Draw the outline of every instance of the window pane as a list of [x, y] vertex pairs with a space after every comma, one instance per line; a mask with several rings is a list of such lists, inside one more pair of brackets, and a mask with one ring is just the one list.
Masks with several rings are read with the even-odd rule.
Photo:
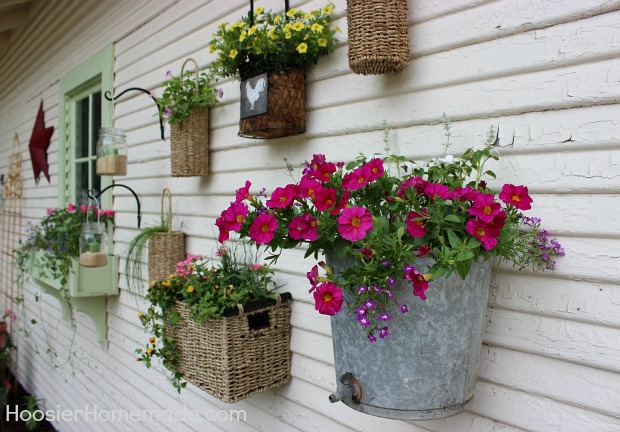
[[101, 91], [92, 94], [92, 122], [91, 137], [92, 147], [90, 153], [92, 155], [96, 155], [96, 143], [98, 138], [99, 130], [101, 126]]
[[96, 174], [96, 161], [92, 161], [90, 165], [91, 186], [90, 187], [93, 191], [93, 196], [97, 196], [99, 193], [101, 189], [101, 177]]
[[76, 138], [75, 147], [75, 156], [77, 159], [86, 157], [90, 154], [89, 151], [89, 98], [88, 96], [76, 102], [76, 107], [75, 140]]
[[76, 188], [75, 193], [77, 204], [81, 205], [84, 204], [88, 204], [89, 175], [88, 168], [88, 162], [80, 162], [75, 164], [75, 170]]

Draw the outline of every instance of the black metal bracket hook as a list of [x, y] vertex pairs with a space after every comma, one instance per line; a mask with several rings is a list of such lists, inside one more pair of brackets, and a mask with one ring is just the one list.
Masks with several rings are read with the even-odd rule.
[[135, 90], [140, 91], [150, 96], [153, 100], [157, 107], [158, 116], [160, 125], [160, 131], [161, 139], [165, 141], [164, 132], [164, 126], [162, 117], [159, 102], [158, 104], [157, 98], [152, 95], [148, 90], [142, 88], [136, 87], [132, 87], [127, 89], [126, 89], [117, 95], [113, 97], [110, 91], [105, 91], [104, 97], [109, 101], [114, 101], [125, 94], [126, 92]]
[[140, 228], [141, 222], [141, 207], [139, 199], [137, 195], [134, 190], [127, 186], [122, 184], [115, 183], [108, 186], [102, 190], [95, 196], [93, 196], [93, 190], [88, 190], [88, 197], [91, 199], [97, 199], [105, 192], [109, 189], [115, 187], [122, 187], [130, 191], [133, 195], [136, 201], [137, 207], [137, 227]]

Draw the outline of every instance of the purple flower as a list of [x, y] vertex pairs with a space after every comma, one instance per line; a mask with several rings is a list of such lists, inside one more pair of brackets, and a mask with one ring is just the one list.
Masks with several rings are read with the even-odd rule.
[[388, 313], [384, 311], [378, 318], [379, 320], [384, 321], [388, 321], [392, 319], [392, 316], [388, 314]]
[[388, 336], [389, 334], [387, 325], [386, 327], [381, 328], [379, 334], [380, 338], [382, 339]]
[[358, 321], [361, 326], [369, 326], [371, 323], [369, 319], [365, 317], [358, 317]]
[[359, 288], [358, 286], [358, 290], [357, 288], [358, 293], [364, 293], [367, 289], [367, 287], [365, 286], [360, 286]]
[[368, 298], [364, 304], [364, 307], [367, 309], [371, 309], [375, 307], [376, 305], [376, 303], [370, 298]]
[[386, 267], [390, 264], [388, 260], [383, 260], [385, 261], [381, 261], [381, 265], [385, 267]]
[[401, 313], [403, 313], [403, 314], [408, 312], [408, 308], [406, 304], [402, 304], [400, 308]]
[[369, 333], [368, 336], [368, 338], [371, 343], [376, 341], [377, 340], [373, 333]]
[[388, 282], [389, 286], [393, 286], [395, 285], [395, 281], [393, 277], [390, 275], [388, 278]]
[[540, 258], [543, 262], [547, 262], [549, 261], [549, 257], [548, 253], [542, 253], [541, 255], [540, 253]]
[[171, 116], [171, 112], [170, 108], [166, 106], [163, 113], [163, 117], [167, 118]]
[[372, 286], [377, 293], [381, 293], [383, 291], [381, 286], [377, 285]]
[[358, 317], [362, 317], [366, 315], [366, 310], [360, 307], [359, 306], [356, 310], [356, 315], [357, 313]]
[[172, 71], [170, 70], [168, 70], [165, 75], [166, 78], [169, 79], [173, 77]]
[[224, 93], [222, 88], [220, 88], [219, 87], [218, 92], [217, 94], [219, 98], [223, 98]]

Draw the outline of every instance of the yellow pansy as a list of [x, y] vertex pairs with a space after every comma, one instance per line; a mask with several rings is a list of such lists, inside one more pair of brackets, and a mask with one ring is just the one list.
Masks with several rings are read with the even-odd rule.
[[303, 54], [307, 52], [307, 49], [308, 47], [306, 43], [300, 43], [296, 48], [297, 51], [301, 54]]
[[295, 8], [290, 9], [287, 13], [286, 11], [286, 14], [289, 17], [293, 17], [297, 11]]
[[257, 28], [255, 24], [254, 26], [252, 26], [248, 32], [248, 35], [252, 35], [256, 32]]
[[292, 27], [294, 29], [292, 30], [298, 31], [302, 30], [304, 28], [304, 24], [300, 22], [295, 22]]
[[304, 16], [304, 19], [308, 20], [313, 16], [309, 13], [306, 13]]
[[333, 7], [329, 5], [322, 8], [322, 12], [325, 14], [331, 14]]
[[158, 282], [156, 280], [152, 280], [150, 284], [152, 286], [153, 286]]
[[141, 312], [139, 313], [138, 314], [138, 318], [142, 318], [145, 314]]
[[255, 13], [256, 15], [260, 15], [264, 11], [264, 7], [260, 6], [258, 8], [257, 6]]
[[245, 30], [243, 30], [240, 35], [239, 40], [241, 42], [246, 38], [247, 34]]
[[285, 34], [285, 38], [288, 39], [290, 39], [292, 36], [291, 32], [286, 32]]
[[223, 29], [225, 29], [226, 25], [228, 25], [228, 22], [225, 22], [221, 23], [218, 27], [218, 28]]
[[290, 23], [288, 23], [283, 27], [283, 31], [285, 32], [289, 32], [290, 31], [292, 27]]
[[149, 344], [150, 343], [153, 345], [155, 345], [156, 341], [156, 338], [155, 337], [151, 337], [149, 340]]
[[238, 52], [237, 50], [233, 49], [232, 48], [229, 54], [229, 57], [233, 59], [237, 56]]
[[272, 27], [267, 33], [268, 37], [273, 40], [277, 39], [277, 35], [275, 35], [275, 27]]
[[151, 355], [153, 353], [153, 349], [149, 347], [148, 347], [146, 351], [148, 355]]
[[186, 290], [189, 294], [190, 293], [194, 292], [194, 287], [190, 285], [190, 287], [189, 285]]
[[277, 15], [276, 17], [275, 15], [274, 22], [274, 23], [278, 23], [280, 22], [282, 18], [281, 15]]
[[314, 23], [311, 27], [311, 31], [315, 33], [321, 33], [323, 29], [323, 26], [317, 23]]
[[236, 28], [242, 28], [244, 24], [242, 23], [244, 22], [237, 21], [239, 22], [235, 22], [231, 27], [231, 29]]
[[326, 38], [319, 38], [317, 42], [320, 47], [326, 47], [328, 42]]

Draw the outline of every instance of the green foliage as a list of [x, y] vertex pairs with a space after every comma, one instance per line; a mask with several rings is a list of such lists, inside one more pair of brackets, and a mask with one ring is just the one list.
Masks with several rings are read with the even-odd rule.
[[152, 336], [144, 348], [139, 348], [135, 351], [139, 356], [137, 360], [144, 362], [147, 368], [151, 367], [153, 357], [159, 357], [165, 367], [173, 372], [172, 383], [179, 393], [186, 384], [177, 366], [178, 351], [174, 339], [166, 334], [166, 325], [176, 323], [181, 317], [172, 310], [177, 302], [185, 303], [190, 309], [190, 318], [198, 323], [222, 317], [226, 309], [234, 308], [239, 304], [246, 304], [252, 301], [265, 298], [276, 298], [271, 292], [273, 288], [272, 276], [274, 271], [265, 265], [257, 264], [254, 257], [246, 255], [238, 262], [235, 253], [221, 246], [217, 254], [221, 261], [216, 265], [210, 263], [208, 259], [198, 256], [188, 255], [186, 260], [177, 264], [176, 273], [167, 279], [152, 282], [146, 297], [150, 305], [146, 312], [138, 314], [142, 324]]
[[218, 91], [210, 84], [214, 77], [204, 72], [200, 73], [198, 79], [198, 93], [196, 90], [196, 73], [193, 71], [186, 71], [182, 80], [181, 77], [173, 77], [170, 70], [166, 75], [171, 77], [163, 82], [164, 91], [161, 97], [157, 99], [160, 107], [160, 114], [167, 119], [170, 124], [179, 124], [188, 118], [190, 112], [195, 110], [202, 111], [215, 106], [218, 102]]
[[211, 53], [217, 52], [217, 60], [210, 65], [215, 74], [224, 77], [240, 77], [244, 79], [265, 72], [273, 72], [295, 67], [304, 67], [310, 64], [316, 64], [319, 57], [330, 53], [334, 50], [337, 39], [335, 34], [339, 30], [331, 26], [331, 13], [334, 5], [330, 2], [327, 6], [307, 13], [293, 8], [286, 13], [275, 14], [260, 7], [256, 9], [253, 24], [249, 13], [239, 21], [229, 26], [227, 22], [221, 24], [209, 44]]
[[133, 238], [128, 247], [127, 257], [125, 263], [125, 274], [128, 288], [130, 292], [138, 292], [138, 288], [134, 291], [132, 290], [132, 286], [140, 286], [140, 278], [143, 272], [149, 240], [157, 233], [166, 233], [168, 224], [167, 220], [162, 220], [160, 225], [144, 229]]

